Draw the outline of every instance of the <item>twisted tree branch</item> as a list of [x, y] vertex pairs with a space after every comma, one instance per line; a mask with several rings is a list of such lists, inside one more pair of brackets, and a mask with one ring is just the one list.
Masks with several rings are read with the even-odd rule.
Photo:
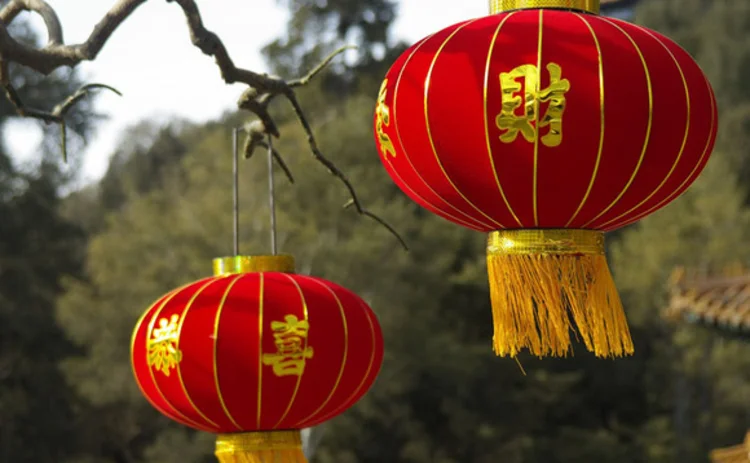
[[[120, 94], [114, 88], [99, 84], [93, 84], [86, 86], [48, 112], [25, 107], [12, 86], [7, 70], [10, 61], [35, 70], [46, 75], [63, 66], [73, 67], [85, 60], [94, 60], [114, 31], [140, 6], [148, 0], [117, 0], [83, 43], [74, 45], [65, 45], [60, 21], [53, 8], [44, 0], [10, 0], [0, 11], [0, 81], [8, 98], [21, 116], [36, 118], [49, 123], [60, 123], [64, 158], [66, 134], [64, 118], [67, 111], [94, 88], [106, 88]], [[237, 103], [238, 107], [253, 113], [259, 118], [255, 133], [248, 131], [249, 140], [246, 144], [246, 156], [250, 155], [255, 146], [267, 146], [260, 135], [280, 136], [277, 125], [268, 111], [269, 103], [277, 96], [282, 96], [289, 101], [306, 134], [314, 159], [325, 166], [328, 171], [344, 183], [351, 197], [350, 203], [361, 214], [371, 218], [387, 228], [406, 249], [406, 244], [396, 231], [382, 219], [363, 208], [353, 186], [346, 176], [319, 150], [314, 134], [298, 101], [294, 89], [305, 85], [320, 72], [339, 54], [350, 47], [343, 47], [333, 52], [305, 76], [290, 81], [237, 67], [219, 36], [205, 27], [195, 0], [165, 0], [179, 6], [186, 18], [192, 43], [205, 54], [213, 57], [220, 71], [222, 79], [228, 84], [240, 82], [250, 87], [242, 94]], [[19, 42], [10, 35], [7, 27], [23, 10], [39, 14], [43, 18], [49, 37], [47, 45], [39, 49]], [[280, 156], [275, 152], [275, 157], [291, 180], [291, 174]]]

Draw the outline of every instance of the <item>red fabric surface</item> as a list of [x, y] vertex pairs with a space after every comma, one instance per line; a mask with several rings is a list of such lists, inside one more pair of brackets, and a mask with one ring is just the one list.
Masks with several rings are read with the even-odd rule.
[[[384, 124], [381, 104], [376, 111], [375, 126], [381, 161], [397, 185], [417, 203], [450, 221], [480, 231], [508, 228], [582, 228], [608, 231], [631, 223], [669, 203], [687, 188], [701, 172], [713, 148], [717, 124], [716, 103], [709, 83], [693, 59], [670, 39], [652, 31], [617, 19], [553, 10], [524, 10], [494, 15], [453, 25], [413, 45], [392, 65], [381, 93], [389, 118]], [[550, 63], [560, 66], [560, 79], [568, 81], [559, 145], [542, 143], [551, 130], [533, 118], [529, 124], [536, 141], [528, 141], [520, 132], [513, 141], [503, 141], [495, 118], [501, 113], [503, 86], [500, 76], [526, 64], [538, 68], [540, 91], [551, 85]], [[512, 115], [524, 115], [524, 78], [517, 77], [519, 104]], [[546, 114], [551, 102], [545, 101], [533, 105], [540, 120]], [[379, 126], [393, 145], [392, 153], [385, 149], [377, 133]]]
[[[298, 429], [315, 425], [334, 417], [355, 403], [368, 391], [380, 370], [383, 356], [382, 334], [374, 313], [360, 297], [338, 285], [318, 278], [282, 273], [250, 273], [207, 278], [165, 295], [147, 310], [134, 332], [131, 358], [136, 380], [144, 395], [155, 408], [173, 420], [200, 430], [217, 433], [282, 429]], [[276, 375], [272, 364], [263, 363], [264, 354], [278, 353], [272, 322], [283, 322], [289, 314], [308, 321], [309, 329], [298, 350], [312, 349], [312, 356], [305, 359], [302, 375]], [[174, 316], [178, 316], [173, 346], [181, 352], [181, 360], [166, 374], [155, 365], [149, 367], [147, 341], [155, 338], [162, 319], [168, 321]]]

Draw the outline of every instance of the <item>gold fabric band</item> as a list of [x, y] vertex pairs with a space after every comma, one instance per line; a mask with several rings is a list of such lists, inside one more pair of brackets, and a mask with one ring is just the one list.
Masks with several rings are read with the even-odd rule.
[[519, 230], [503, 230], [491, 232], [488, 237], [487, 254], [520, 255], [539, 254], [572, 255], [577, 254], [604, 255], [604, 233], [599, 231], [575, 229], [521, 229]]
[[291, 431], [251, 432], [242, 433], [218, 434], [216, 442], [216, 455], [234, 453], [250, 453], [264, 451], [302, 450], [300, 431], [296, 430]]
[[295, 273], [295, 261], [293, 256], [289, 255], [260, 255], [258, 256], [234, 256], [217, 258], [213, 260], [213, 271], [215, 276], [231, 274], [259, 272], [272, 272]]
[[507, 11], [522, 9], [538, 9], [542, 8], [563, 9], [575, 10], [595, 14], [599, 14], [600, 10], [600, 0], [490, 0], [490, 13], [495, 14]]

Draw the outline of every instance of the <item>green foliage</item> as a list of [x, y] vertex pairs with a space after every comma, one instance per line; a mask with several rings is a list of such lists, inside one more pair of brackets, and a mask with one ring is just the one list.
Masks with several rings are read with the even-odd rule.
[[728, 263], [750, 263], [750, 211], [743, 203], [744, 191], [730, 167], [731, 161], [721, 153], [716, 153], [695, 185], [677, 201], [624, 233], [612, 252], [618, 285], [628, 308], [631, 322], [648, 330], [653, 351], [646, 363], [650, 383], [654, 384], [664, 380], [664, 371], [674, 390], [652, 396], [650, 407], [661, 408], [664, 412], [651, 418], [648, 427], [664, 427], [668, 411], [672, 411], [671, 429], [667, 428], [660, 434], [670, 436], [667, 442], [648, 442], [649, 461], [660, 462], [683, 461], [694, 462], [704, 461], [711, 448], [738, 442], [749, 424], [747, 419], [750, 377], [750, 344], [720, 338], [714, 333], [688, 325], [673, 327], [661, 326], [658, 312], [667, 304], [666, 281], [675, 265], [684, 265], [710, 272], [720, 272]]
[[55, 298], [60, 289], [59, 279], [64, 272], [78, 272], [80, 267], [79, 252], [83, 235], [77, 227], [59, 216], [55, 167], [45, 165], [38, 176], [30, 179], [18, 192], [0, 201], [0, 317], [0, 420], [2, 427], [0, 434], [0, 461], [29, 462], [53, 462], [72, 450], [73, 431], [68, 425], [71, 421], [76, 400], [56, 369], [59, 359], [74, 352], [54, 322], [53, 310]]
[[[60, 280], [66, 275], [81, 275], [85, 237], [79, 226], [62, 216], [59, 190], [67, 183], [68, 177], [62, 174], [57, 164], [59, 157], [58, 136], [57, 131], [50, 133], [39, 150], [41, 158], [33, 161], [35, 173], [26, 173], [27, 168], [14, 164], [5, 145], [0, 143], [0, 461], [17, 462], [57, 462], [76, 451], [75, 413], [82, 405], [59, 372], [58, 363], [61, 359], [76, 352], [55, 322], [54, 311], [55, 300], [61, 290]], [[80, 84], [76, 74], [69, 71], [57, 73], [44, 79], [35, 73], [11, 67], [11, 78], [23, 99], [34, 107], [49, 108], [73, 92]], [[89, 105], [85, 102], [71, 113], [70, 126], [84, 136], [93, 123], [83, 118]], [[0, 126], [4, 135], [16, 113], [4, 97], [0, 102]], [[30, 40], [35, 39], [29, 29], [22, 23], [12, 28], [15, 35]]]

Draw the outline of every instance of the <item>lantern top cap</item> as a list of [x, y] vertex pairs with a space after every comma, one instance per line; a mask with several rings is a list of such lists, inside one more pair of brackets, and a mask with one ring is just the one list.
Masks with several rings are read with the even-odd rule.
[[269, 255], [243, 256], [234, 256], [215, 258], [213, 261], [213, 271], [215, 276], [234, 274], [258, 272], [270, 272], [295, 273], [295, 261], [293, 256], [289, 255]]
[[601, 0], [489, 0], [490, 6], [490, 13], [493, 14], [514, 10], [525, 9], [558, 9], [575, 10], [588, 13], [599, 14]]

